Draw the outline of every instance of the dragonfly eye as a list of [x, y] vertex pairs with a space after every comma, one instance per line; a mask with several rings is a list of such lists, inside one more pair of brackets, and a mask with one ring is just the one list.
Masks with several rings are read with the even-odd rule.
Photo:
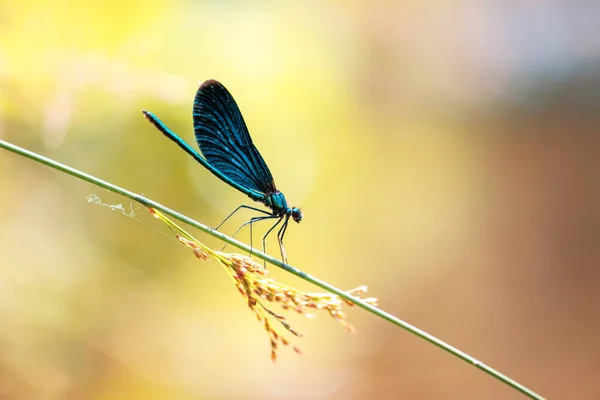
[[293, 207], [291, 211], [291, 215], [294, 221], [299, 223], [301, 221], [303, 216], [301, 211], [299, 208], [295, 207]]

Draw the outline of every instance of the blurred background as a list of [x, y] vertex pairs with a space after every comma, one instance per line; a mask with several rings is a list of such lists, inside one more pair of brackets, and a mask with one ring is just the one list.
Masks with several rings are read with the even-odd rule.
[[[237, 206], [251, 201], [217, 179], [160, 134], [140, 113], [147, 108], [192, 144], [191, 109], [198, 83], [213, 77], [224, 83], [238, 102], [254, 140], [291, 205], [302, 207], [305, 220], [288, 228], [286, 246], [290, 264], [344, 289], [366, 284], [384, 309], [457, 347], [551, 399], [600, 399], [600, 136], [600, 3], [586, 1], [385, 2], [185, 1], [54, 2], [30, 0], [0, 3], [0, 137], [146, 196], [213, 227]], [[349, 310], [348, 320], [358, 329], [353, 336], [325, 314], [313, 321], [290, 315], [293, 326], [307, 335], [291, 341], [305, 352], [303, 356], [284, 348], [275, 364], [270, 361], [268, 338], [218, 263], [198, 260], [142, 208], [119, 196], [5, 151], [0, 151], [0, 399], [519, 399], [523, 396], [439, 349], [361, 310]], [[306, 290], [315, 289], [271, 266], [273, 277]], [[94, 194], [104, 203], [135, 211], [135, 219], [86, 200]], [[240, 213], [222, 229], [230, 234], [253, 214]], [[197, 238], [218, 249], [221, 243], [196, 231]], [[256, 244], [269, 225], [255, 227]], [[274, 237], [268, 250], [279, 255]], [[248, 242], [248, 230], [237, 237]]]

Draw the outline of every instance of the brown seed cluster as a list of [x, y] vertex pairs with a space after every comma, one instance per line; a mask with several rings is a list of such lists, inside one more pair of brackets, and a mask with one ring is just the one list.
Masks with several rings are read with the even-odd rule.
[[[308, 310], [321, 310], [325, 311], [345, 327], [347, 331], [353, 332], [354, 328], [346, 320], [346, 315], [342, 310], [343, 305], [354, 305], [336, 295], [325, 293], [308, 293], [288, 286], [268, 277], [268, 271], [260, 264], [256, 262], [249, 257], [236, 254], [219, 253], [217, 259], [228, 271], [232, 277], [238, 290], [247, 301], [249, 307], [263, 324], [270, 338], [272, 360], [276, 360], [277, 352], [281, 347], [289, 345], [289, 341], [272, 325], [268, 317], [272, 317], [281, 324], [284, 328], [295, 336], [300, 337], [304, 335], [293, 329], [284, 316], [274, 312], [265, 306], [265, 302], [276, 303], [285, 310], [291, 310], [308, 317], [312, 317]], [[349, 295], [360, 298], [360, 294], [366, 292], [366, 286], [363, 286], [347, 291]], [[372, 305], [376, 305], [378, 299], [372, 298], [367, 298], [362, 300]], [[296, 346], [291, 346], [296, 353], [302, 354]]]

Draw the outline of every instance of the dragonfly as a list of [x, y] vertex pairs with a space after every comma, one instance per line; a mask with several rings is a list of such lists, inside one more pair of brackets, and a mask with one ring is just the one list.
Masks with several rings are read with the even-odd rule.
[[228, 215], [216, 228], [217, 230], [231, 217], [241, 209], [248, 209], [262, 214], [259, 216], [253, 217], [239, 227], [234, 236], [246, 225], [250, 225], [250, 238], [252, 242], [252, 224], [261, 220], [277, 219], [275, 223], [265, 234], [262, 239], [263, 253], [266, 249], [266, 237], [281, 223], [277, 236], [282, 261], [287, 264], [287, 257], [283, 242], [290, 218], [299, 224], [303, 217], [301, 209], [296, 207], [289, 207], [283, 193], [277, 189], [272, 174], [260, 153], [253, 143], [242, 114], [233, 97], [221, 83], [215, 80], [207, 80], [198, 88], [193, 105], [193, 122], [195, 137], [202, 156], [180, 137], [171, 130], [151, 112], [143, 110], [143, 115], [161, 132], [222, 181], [248, 196], [251, 200], [264, 204], [270, 211], [246, 205], [241, 205]]

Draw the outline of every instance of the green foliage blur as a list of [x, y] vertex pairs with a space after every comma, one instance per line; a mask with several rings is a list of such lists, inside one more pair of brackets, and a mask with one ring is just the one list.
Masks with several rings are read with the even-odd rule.
[[[591, 17], [600, 11], [592, 2], [459, 2], [436, 4], [413, 2], [134, 1], [66, 2], [29, 0], [0, 3], [0, 137], [151, 198], [213, 227], [238, 205], [251, 201], [214, 177], [164, 137], [141, 116], [142, 108], [151, 111], [192, 144], [192, 100], [200, 82], [212, 78], [221, 81], [236, 98], [253, 138], [290, 205], [302, 207], [304, 220], [287, 228], [286, 247], [290, 264], [344, 289], [366, 284], [383, 309], [451, 343], [550, 398], [600, 399], [598, 382], [600, 258], [600, 37]], [[291, 324], [307, 336], [294, 341], [305, 355], [283, 350], [276, 365], [270, 361], [268, 338], [217, 263], [198, 260], [141, 207], [115, 195], [2, 150], [0, 164], [0, 399], [520, 399], [519, 395], [484, 374], [403, 331], [356, 309], [348, 314], [358, 333], [350, 336], [326, 315], [312, 321], [290, 314]], [[95, 194], [105, 203], [135, 210], [135, 219], [85, 200]], [[239, 214], [222, 228], [229, 235], [253, 214]], [[270, 271], [278, 279], [310, 291], [315, 289], [277, 270]], [[197, 232], [197, 238], [219, 250], [222, 244]], [[259, 243], [269, 224], [255, 228], [254, 243]], [[278, 256], [277, 242], [272, 237], [267, 250]], [[250, 233], [243, 229], [237, 237], [248, 243]]]

